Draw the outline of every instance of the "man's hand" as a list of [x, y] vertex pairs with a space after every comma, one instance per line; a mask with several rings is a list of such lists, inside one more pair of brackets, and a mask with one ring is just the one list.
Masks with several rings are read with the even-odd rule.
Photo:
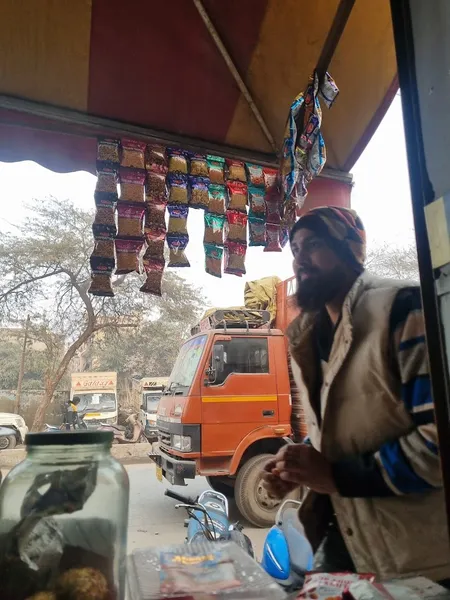
[[288, 481], [283, 481], [276, 470], [276, 463], [282, 459], [284, 455], [285, 445], [274, 457], [267, 462], [264, 468], [263, 478], [264, 480], [264, 485], [270, 497], [278, 499], [282, 499], [296, 488], [299, 485]]
[[310, 446], [302, 444], [288, 444], [280, 450], [273, 460], [269, 461], [268, 466], [272, 475], [277, 477], [284, 483], [292, 485], [295, 487], [302, 485], [306, 486], [319, 493], [326, 494], [330, 494], [337, 491], [332, 472], [331, 465], [322, 454]]

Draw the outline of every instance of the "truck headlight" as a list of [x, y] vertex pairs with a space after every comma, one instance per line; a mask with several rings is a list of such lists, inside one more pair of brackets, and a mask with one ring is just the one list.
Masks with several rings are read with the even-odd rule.
[[16, 417], [15, 422], [16, 426], [19, 427], [23, 427], [25, 426], [25, 422], [23, 418], [19, 416], [20, 417]]
[[172, 435], [172, 447], [179, 450], [184, 452], [188, 452], [191, 451], [191, 437], [189, 436], [176, 435]]
[[103, 422], [107, 424], [112, 424], [112, 425], [116, 424], [117, 420], [114, 416], [113, 418], [109, 418], [104, 420]]

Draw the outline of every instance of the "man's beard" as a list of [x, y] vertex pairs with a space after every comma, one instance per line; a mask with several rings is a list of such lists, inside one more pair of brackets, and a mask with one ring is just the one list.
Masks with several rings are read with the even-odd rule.
[[343, 270], [339, 268], [336, 268], [331, 271], [324, 273], [316, 269], [307, 270], [310, 276], [303, 280], [297, 273], [297, 284], [296, 299], [298, 307], [307, 312], [313, 312], [318, 311], [338, 296], [346, 279]]

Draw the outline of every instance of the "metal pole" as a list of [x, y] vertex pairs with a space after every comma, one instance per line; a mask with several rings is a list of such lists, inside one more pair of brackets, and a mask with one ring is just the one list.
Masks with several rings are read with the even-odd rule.
[[20, 407], [21, 393], [25, 367], [26, 352], [27, 348], [29, 327], [30, 325], [30, 316], [28, 315], [26, 320], [24, 334], [23, 345], [19, 370], [14, 408], [14, 412], [19, 415]]

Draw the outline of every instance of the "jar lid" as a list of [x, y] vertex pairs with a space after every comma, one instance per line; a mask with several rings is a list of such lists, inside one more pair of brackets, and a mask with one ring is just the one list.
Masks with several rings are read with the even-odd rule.
[[30, 433], [26, 435], [25, 440], [26, 446], [32, 446], [77, 445], [104, 444], [112, 443], [114, 436], [113, 432], [109, 431], [61, 431], [59, 432], [52, 432]]

